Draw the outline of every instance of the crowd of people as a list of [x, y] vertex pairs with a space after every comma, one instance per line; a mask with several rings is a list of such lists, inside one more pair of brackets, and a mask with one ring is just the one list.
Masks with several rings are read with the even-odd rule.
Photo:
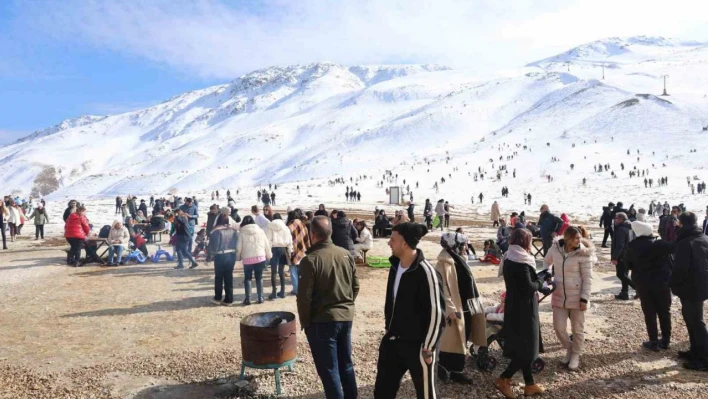
[[[374, 237], [388, 237], [392, 255], [384, 304], [385, 333], [380, 345], [374, 396], [380, 398], [396, 397], [404, 373], [410, 372], [418, 398], [435, 397], [437, 378], [463, 384], [473, 383], [467, 372], [466, 355], [484, 356], [487, 352], [487, 313], [467, 261], [477, 254], [463, 229], [449, 230], [451, 204], [440, 198], [434, 208], [429, 199], [424, 204], [422, 225], [415, 222], [413, 201], [389, 218], [383, 209], [375, 208], [373, 233], [365, 220], [350, 219], [345, 210], [328, 210], [323, 203], [315, 212], [290, 208], [283, 215], [273, 211], [274, 199], [264, 188], [259, 194], [264, 206], [253, 205], [250, 214], [241, 218], [229, 191], [226, 206], [210, 205], [202, 230], [196, 197], [149, 198], [149, 205], [129, 194], [126, 201], [116, 197], [116, 213], [122, 216], [95, 235], [84, 205], [72, 199], [63, 214], [65, 237], [70, 246], [66, 263], [79, 266], [82, 248], [88, 258], [98, 257], [88, 238], [95, 236], [107, 240], [109, 265], [122, 265], [126, 251], [139, 251], [149, 260], [147, 245], [152, 232], [168, 230], [177, 260], [176, 269], [199, 267], [195, 258], [203, 251], [214, 266], [214, 305], [234, 305], [233, 279], [236, 262], [242, 262], [244, 279], [244, 305], [296, 295], [300, 323], [304, 330], [327, 398], [352, 398], [357, 396], [356, 376], [351, 355], [351, 337], [355, 302], [359, 289], [356, 268], [372, 248]], [[502, 353], [511, 360], [494, 385], [507, 398], [517, 397], [510, 379], [518, 372], [523, 373], [525, 397], [545, 392], [534, 380], [532, 364], [543, 350], [537, 293], [551, 296], [553, 328], [565, 355], [562, 362], [570, 371], [578, 370], [585, 345], [585, 317], [592, 291], [593, 267], [599, 256], [586, 227], [573, 223], [565, 213], [557, 217], [545, 203], [536, 222], [526, 220], [525, 211], [504, 216], [497, 200], [491, 206], [492, 226], [497, 228], [496, 238], [484, 241], [484, 255], [499, 258], [499, 274], [506, 284], [502, 303], [494, 309], [495, 316], [502, 315], [505, 344]], [[687, 369], [708, 371], [708, 333], [703, 318], [703, 303], [708, 297], [708, 207], [702, 224], [680, 204], [671, 207], [668, 202], [652, 201], [647, 210], [612, 202], [604, 207], [599, 226], [605, 229], [601, 247], [608, 248], [621, 288], [616, 300], [639, 299], [649, 339], [640, 345], [647, 350], [658, 351], [670, 349], [672, 294], [679, 297], [690, 343], [689, 350], [677, 353]], [[43, 202], [6, 197], [0, 205], [0, 222], [8, 224], [12, 241], [26, 220], [34, 219], [37, 238], [43, 237], [43, 225], [49, 221]], [[417, 246], [425, 234], [438, 228], [443, 231], [435, 267]], [[542, 243], [543, 267], [539, 269], [532, 253], [534, 236]], [[271, 292], [266, 294], [263, 281], [270, 265]], [[660, 221], [656, 238], [649, 218]], [[255, 279], [255, 299], [251, 294]]]

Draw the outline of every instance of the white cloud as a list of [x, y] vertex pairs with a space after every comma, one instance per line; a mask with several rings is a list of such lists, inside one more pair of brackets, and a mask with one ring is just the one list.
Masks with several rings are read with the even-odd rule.
[[277, 64], [303, 63], [327, 60], [345, 64], [405, 62], [449, 64], [460, 67], [474, 67], [483, 71], [520, 65], [549, 56], [585, 42], [611, 36], [644, 35], [680, 36], [687, 39], [708, 39], [708, 30], [704, 21], [707, 6], [700, 1], [676, 0], [668, 3], [651, 0], [508, 0], [496, 2], [480, 0], [267, 0], [259, 2], [241, 2], [239, 6], [230, 6], [216, 0], [155, 0], [150, 2], [65, 0], [40, 4], [23, 3], [22, 16], [28, 23], [62, 42], [111, 50], [130, 56], [143, 58], [203, 78], [230, 79], [254, 69]]

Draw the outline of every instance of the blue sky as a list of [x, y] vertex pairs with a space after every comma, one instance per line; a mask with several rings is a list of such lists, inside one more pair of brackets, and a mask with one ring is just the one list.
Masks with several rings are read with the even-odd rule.
[[674, 0], [670, 5], [643, 0], [512, 0], [501, 2], [478, 0], [135, 0], [0, 0], [0, 145], [63, 120], [86, 114], [106, 115], [142, 108], [183, 92], [225, 82], [253, 70], [271, 65], [331, 61], [348, 65], [380, 63], [438, 63], [485, 72], [517, 66], [561, 52], [582, 43], [610, 36], [658, 35], [708, 41], [707, 6], [698, 1]]

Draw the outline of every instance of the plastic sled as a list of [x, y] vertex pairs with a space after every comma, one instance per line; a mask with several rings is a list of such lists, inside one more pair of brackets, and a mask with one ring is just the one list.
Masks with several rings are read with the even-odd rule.
[[153, 263], [158, 263], [160, 259], [163, 255], [167, 261], [173, 261], [174, 259], [172, 255], [168, 252], [160, 249], [151, 257]]
[[377, 268], [390, 268], [391, 264], [388, 258], [382, 257], [367, 256], [367, 263], [368, 263], [370, 267]]
[[124, 258], [124, 262], [134, 261], [139, 264], [140, 264], [144, 263], [147, 259], [144, 254], [140, 251], [137, 250], [132, 252]]

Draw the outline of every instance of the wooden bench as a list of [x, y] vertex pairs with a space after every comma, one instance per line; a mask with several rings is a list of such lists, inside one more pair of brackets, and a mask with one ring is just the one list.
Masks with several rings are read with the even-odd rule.
[[357, 258], [355, 258], [357, 267], [358, 266], [369, 266], [367, 260], [367, 254], [369, 250], [365, 250], [363, 249], [359, 251], [361, 251], [363, 259]]

